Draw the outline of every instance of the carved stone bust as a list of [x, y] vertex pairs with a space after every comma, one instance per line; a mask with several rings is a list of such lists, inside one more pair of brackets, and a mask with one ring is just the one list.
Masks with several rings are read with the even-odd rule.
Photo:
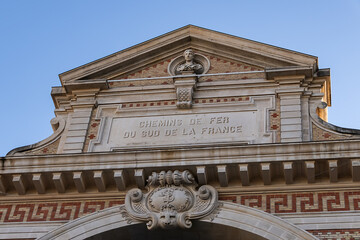
[[194, 52], [190, 49], [188, 49], [184, 51], [183, 55], [185, 59], [185, 63], [183, 63], [177, 66], [176, 71], [177, 73], [181, 73], [185, 71], [190, 71], [194, 73], [199, 74], [203, 73], [204, 68], [203, 67], [202, 65], [195, 62], [194, 59]]
[[181, 75], [185, 72], [195, 74], [206, 74], [208, 71], [210, 67], [210, 62], [208, 58], [201, 54], [195, 52], [191, 49], [186, 49], [183, 53], [183, 54], [175, 58], [170, 62], [168, 66], [168, 70], [169, 74], [173, 76], [177, 75]]
[[194, 178], [190, 172], [186, 170], [182, 172], [176, 170], [170, 171], [157, 173], [153, 172], [148, 178], [147, 188], [148, 192], [145, 194], [139, 189], [132, 189], [126, 194], [125, 205], [121, 210], [122, 214], [130, 222], [133, 220], [146, 221], [148, 229], [154, 229], [159, 227], [164, 229], [168, 229], [176, 227], [189, 228], [192, 226], [191, 220], [206, 217], [212, 215], [218, 206], [218, 197], [217, 192], [212, 186], [204, 185], [198, 188]]

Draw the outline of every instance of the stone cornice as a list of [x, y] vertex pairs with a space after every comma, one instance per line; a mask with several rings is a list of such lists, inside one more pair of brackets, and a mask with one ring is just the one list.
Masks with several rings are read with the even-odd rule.
[[33, 156], [10, 156], [3, 158], [3, 168], [0, 172], [0, 190], [2, 195], [13, 195], [14, 191], [20, 195], [53, 193], [55, 189], [59, 194], [68, 193], [73, 194], [75, 190], [80, 194], [99, 192], [106, 192], [123, 191], [135, 185], [141, 189], [146, 185], [145, 180], [151, 172], [163, 169], [183, 169], [184, 165], [190, 172], [196, 176], [200, 185], [205, 185], [211, 182], [213, 186], [221, 188], [221, 192], [251, 191], [283, 191], [294, 189], [302, 190], [307, 189], [315, 189], [350, 188], [355, 187], [360, 179], [360, 140], [350, 140], [346, 141], [311, 142], [251, 145], [241, 145], [236, 143], [219, 145], [219, 144], [185, 147], [175, 146], [164, 148], [155, 148], [129, 149], [119, 152], [68, 154]]
[[360, 140], [348, 140], [345, 142], [340, 140], [338, 141], [314, 142], [272, 144], [246, 145], [234, 143], [221, 145], [217, 144], [184, 146], [171, 146], [160, 148], [130, 148], [123, 151], [95, 153], [67, 154], [24, 156], [8, 156], [4, 158], [4, 166], [0, 173], [9, 173], [13, 171], [28, 172], [43, 170], [54, 171], [57, 166], [65, 170], [84, 169], [101, 169], [101, 165], [109, 167], [109, 165], [126, 167], [127, 168], [137, 168], [155, 166], [159, 167], [172, 166], [177, 166], [180, 161], [185, 162], [189, 165], [194, 165], [204, 163], [207, 159], [209, 164], [229, 163], [260, 162], [302, 161], [315, 159], [320, 160], [347, 158], [360, 158]]
[[308, 78], [313, 77], [314, 71], [316, 71], [316, 69], [314, 69], [314, 66], [295, 66], [293, 67], [274, 68], [270, 68], [266, 69], [266, 75], [267, 79], [276, 79], [280, 81], [278, 82], [281, 82], [281, 78], [286, 79], [286, 76], [296, 76], [296, 78], [299, 78], [299, 76], [304, 76]]

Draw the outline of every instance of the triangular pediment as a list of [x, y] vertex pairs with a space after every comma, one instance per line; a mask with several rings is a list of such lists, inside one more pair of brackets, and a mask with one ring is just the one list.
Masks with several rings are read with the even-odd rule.
[[281, 48], [258, 42], [210, 30], [191, 25], [189, 25], [173, 31], [147, 41], [97, 60], [66, 72], [59, 75], [62, 84], [75, 82], [79, 80], [102, 79], [122, 79], [145, 78], [164, 77], [169, 75], [167, 68], [171, 60], [182, 54], [185, 49], [191, 48], [196, 52], [205, 55], [211, 62], [211, 68], [208, 73], [216, 73], [233, 72], [262, 70], [268, 68], [277, 68], [293, 66], [310, 66], [317, 70], [317, 57]]

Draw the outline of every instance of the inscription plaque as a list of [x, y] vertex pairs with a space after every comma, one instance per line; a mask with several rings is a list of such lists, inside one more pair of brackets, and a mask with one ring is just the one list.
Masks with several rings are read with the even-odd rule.
[[145, 117], [113, 118], [112, 120], [110, 133], [107, 142], [112, 148], [132, 146], [149, 146], [176, 144], [206, 143], [213, 142], [222, 142], [239, 141], [250, 142], [256, 139], [258, 134], [256, 111], [249, 111], [245, 112], [237, 112], [215, 113], [181, 115], [159, 116]]

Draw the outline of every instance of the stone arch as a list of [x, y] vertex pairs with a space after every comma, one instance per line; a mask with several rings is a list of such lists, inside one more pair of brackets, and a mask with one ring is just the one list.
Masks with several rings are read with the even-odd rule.
[[[232, 240], [235, 234], [240, 234], [245, 237], [239, 237], [239, 239], [252, 239], [261, 240], [266, 239], [277, 240], [281, 239], [288, 240], [304, 240], [317, 239], [316, 237], [292, 224], [285, 221], [277, 217], [262, 211], [237, 204], [223, 202], [219, 212], [213, 220], [207, 219], [199, 219], [193, 228], [197, 226], [201, 228], [209, 226], [216, 231], [222, 228], [226, 231], [232, 231]], [[132, 230], [139, 231], [143, 228], [145, 232], [145, 223], [134, 221], [130, 223], [120, 214], [120, 205], [102, 210], [98, 212], [79, 218], [67, 223], [39, 238], [39, 240], [50, 240], [69, 239], [73, 240], [88, 239], [108, 239], [100, 236], [104, 233], [129, 228], [133, 228]], [[122, 231], [127, 233], [132, 229], [127, 229], [127, 231]], [[223, 240], [226, 240], [226, 234], [224, 234]], [[153, 234], [159, 234], [159, 230], [158, 232]], [[180, 231], [187, 231], [185, 230], [177, 230]]]

